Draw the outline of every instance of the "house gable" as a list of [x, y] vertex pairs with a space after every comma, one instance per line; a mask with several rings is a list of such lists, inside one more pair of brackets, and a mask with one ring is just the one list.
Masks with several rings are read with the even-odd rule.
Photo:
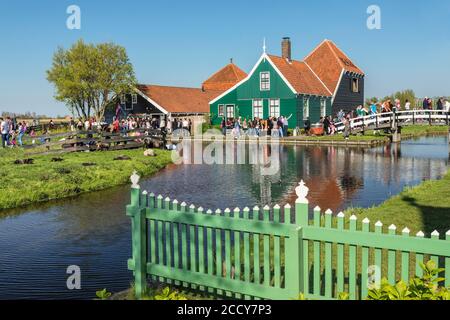
[[[260, 58], [246, 78], [245, 78], [223, 93], [210, 102], [210, 104], [214, 104], [231, 93], [236, 90], [242, 94], [247, 90], [247, 94], [249, 90], [256, 94], [260, 94], [259, 85], [259, 80], [260, 72], [269, 71], [271, 79], [271, 92], [272, 90], [272, 77], [274, 80], [277, 87], [277, 91], [282, 90], [287, 94], [286, 91], [290, 91], [290, 93], [295, 95], [296, 91], [283, 75], [277, 68], [270, 59], [268, 55], [264, 53]], [[284, 89], [281, 89], [283, 86], [280, 82], [284, 82]], [[287, 87], [289, 90], [283, 90]], [[245, 85], [242, 89], [241, 87]]]

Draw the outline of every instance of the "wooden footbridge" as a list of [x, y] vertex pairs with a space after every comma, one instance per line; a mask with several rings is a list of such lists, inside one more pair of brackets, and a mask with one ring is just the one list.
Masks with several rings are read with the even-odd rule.
[[[441, 125], [450, 126], [450, 113], [442, 110], [412, 110], [410, 111], [388, 112], [350, 119], [350, 128], [352, 133], [364, 132], [370, 130], [388, 130], [393, 133], [393, 141], [400, 141], [401, 128], [405, 126], [416, 125]], [[335, 124], [338, 132], [343, 132], [345, 128], [345, 124], [342, 121]]]

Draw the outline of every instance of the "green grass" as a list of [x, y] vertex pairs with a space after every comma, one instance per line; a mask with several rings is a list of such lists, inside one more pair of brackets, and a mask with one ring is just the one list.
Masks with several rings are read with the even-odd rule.
[[415, 234], [419, 231], [424, 231], [428, 237], [432, 231], [437, 230], [442, 235], [450, 229], [450, 171], [440, 180], [433, 180], [427, 181], [415, 187], [407, 188], [398, 195], [391, 198], [379, 206], [367, 209], [351, 209], [347, 210], [346, 214], [356, 214], [359, 218], [363, 219], [367, 217], [373, 222], [379, 221], [383, 222], [385, 229], [391, 224], [396, 225], [399, 232], [406, 226], [411, 230], [411, 234]]
[[[69, 153], [62, 155], [28, 155], [21, 149], [0, 150], [0, 170], [3, 182], [0, 186], [0, 209], [14, 208], [40, 202], [74, 196], [84, 193], [101, 190], [128, 183], [131, 173], [135, 170], [142, 176], [147, 176], [155, 173], [171, 162], [170, 151], [156, 150], [157, 157], [144, 157], [142, 149], [122, 151]], [[12, 163], [18, 159], [31, 158], [35, 159], [33, 165], [16, 165]], [[131, 160], [119, 161], [113, 159], [120, 155], [130, 156]], [[53, 157], [62, 157], [64, 162], [50, 162]], [[82, 163], [95, 163], [95, 166], [84, 167]]]
[[449, 127], [445, 126], [439, 126], [419, 125], [415, 125], [411, 126], [406, 126], [402, 128], [402, 135], [412, 135], [417, 136], [421, 135], [434, 134], [444, 134], [449, 132]]

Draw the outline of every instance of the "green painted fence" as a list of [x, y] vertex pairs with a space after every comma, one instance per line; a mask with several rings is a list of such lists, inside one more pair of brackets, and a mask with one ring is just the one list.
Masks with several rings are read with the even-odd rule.
[[396, 226], [390, 226], [387, 233], [383, 233], [383, 225], [379, 222], [373, 225], [366, 219], [360, 222], [353, 216], [348, 219], [341, 213], [336, 216], [329, 210], [322, 215], [319, 207], [314, 209], [312, 222], [309, 218], [309, 206], [306, 197], [309, 189], [302, 183], [296, 190], [299, 197], [293, 211], [288, 204], [283, 209], [278, 206], [262, 208], [206, 211], [202, 208], [141, 191], [135, 174], [131, 195], [131, 204], [127, 206], [127, 215], [131, 217], [133, 258], [128, 261], [128, 268], [134, 272], [136, 298], [142, 298], [149, 280], [203, 292], [214, 296], [238, 299], [295, 299], [301, 292], [311, 299], [336, 299], [340, 292], [348, 292], [351, 299], [365, 299], [371, 284], [384, 276], [392, 283], [422, 273], [418, 263], [432, 259], [445, 269], [445, 286], [450, 286], [450, 232], [446, 232], [446, 240], [441, 240], [436, 232], [427, 240], [421, 232], [412, 238], [407, 227], [400, 234], [396, 234]]

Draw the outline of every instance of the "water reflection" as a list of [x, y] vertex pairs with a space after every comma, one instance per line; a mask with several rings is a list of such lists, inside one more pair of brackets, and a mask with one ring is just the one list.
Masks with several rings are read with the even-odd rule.
[[[381, 203], [392, 195], [400, 192], [405, 186], [418, 184], [423, 180], [440, 178], [446, 171], [449, 158], [448, 140], [444, 137], [405, 141], [400, 145], [385, 146], [372, 149], [301, 146], [280, 146], [280, 170], [273, 175], [263, 175], [261, 166], [248, 164], [232, 165], [196, 165], [170, 166], [150, 179], [142, 181], [141, 186], [150, 191], [208, 208], [226, 208], [293, 203], [296, 198], [294, 190], [300, 179], [304, 179], [310, 189], [310, 203], [337, 212], [349, 206], [367, 207]], [[128, 287], [132, 277], [125, 264], [131, 253], [130, 221], [125, 215], [125, 206], [129, 201], [129, 186], [104, 191], [27, 208], [9, 211], [9, 217], [0, 219], [0, 299], [23, 298], [83, 298], [90, 299], [95, 296], [95, 291], [105, 287], [112, 291], [119, 291]], [[66, 287], [66, 268], [72, 264], [80, 265], [82, 272], [82, 291], [69, 291]], [[268, 159], [274, 152], [273, 147], [263, 149], [264, 159]]]

